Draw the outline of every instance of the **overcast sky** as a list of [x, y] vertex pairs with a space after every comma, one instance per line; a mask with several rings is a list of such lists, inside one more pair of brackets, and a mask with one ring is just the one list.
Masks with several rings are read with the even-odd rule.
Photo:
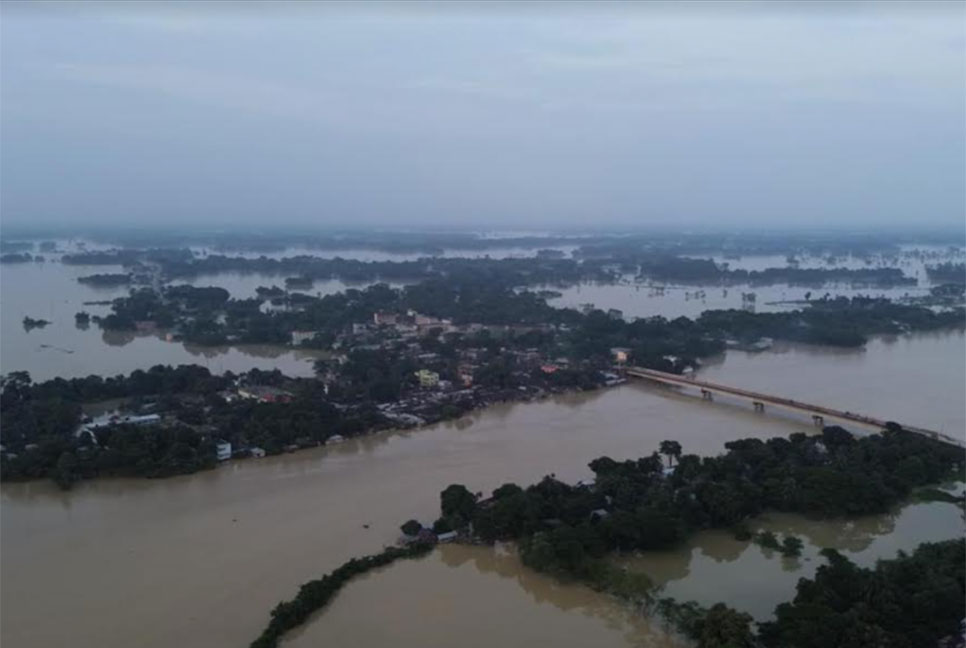
[[963, 226], [966, 187], [966, 33], [963, 4], [825, 4], [553, 5], [347, 5], [78, 3], [27, 5], [2, 3], [1, 204], [3, 223], [238, 223], [342, 226], [471, 224], [496, 226], [733, 224], [758, 226], [913, 225]]

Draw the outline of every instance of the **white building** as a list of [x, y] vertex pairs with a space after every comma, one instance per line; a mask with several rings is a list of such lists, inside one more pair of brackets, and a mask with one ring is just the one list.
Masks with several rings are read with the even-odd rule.
[[291, 332], [291, 344], [294, 346], [299, 346], [306, 341], [311, 340], [315, 337], [316, 333], [315, 331], [300, 331], [296, 330]]
[[232, 447], [231, 443], [223, 440], [218, 440], [216, 443], [216, 456], [218, 461], [223, 461], [231, 458], [232, 454]]
[[619, 364], [624, 364], [629, 360], [629, 356], [631, 349], [623, 347], [615, 347], [611, 349], [611, 353], [615, 361]]

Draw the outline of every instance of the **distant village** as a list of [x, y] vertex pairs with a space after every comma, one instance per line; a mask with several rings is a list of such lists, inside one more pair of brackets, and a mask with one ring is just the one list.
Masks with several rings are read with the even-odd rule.
[[[294, 379], [272, 374], [273, 384], [260, 384], [250, 375], [237, 376], [215, 395], [228, 407], [245, 403], [288, 404], [297, 399], [307, 381], [320, 383], [325, 399], [346, 416], [373, 404], [379, 423], [371, 429], [409, 429], [451, 418], [496, 402], [535, 400], [576, 388], [586, 389], [619, 385], [625, 381], [619, 370], [631, 359], [631, 348], [613, 347], [609, 363], [580, 363], [576, 365], [566, 356], [549, 357], [538, 347], [502, 346], [531, 333], [554, 333], [559, 325], [512, 325], [455, 324], [447, 319], [428, 316], [409, 310], [404, 313], [375, 311], [370, 322], [354, 324], [332, 342], [327, 360], [318, 363], [316, 379]], [[218, 462], [236, 458], [261, 458], [274, 450], [242, 441], [204, 421], [191, 423], [178, 418], [181, 407], [211, 409], [200, 395], [188, 393], [175, 396], [176, 407], [166, 410], [158, 400], [140, 399], [95, 415], [84, 415], [73, 436], [88, 446], [98, 445], [98, 432], [114, 426], [188, 426], [213, 443]], [[345, 374], [359, 354], [376, 353], [391, 355], [395, 364], [412, 369], [401, 378], [398, 396], [375, 404], [348, 397], [352, 380]], [[345, 435], [334, 432], [301, 438], [275, 449], [282, 452], [323, 445], [339, 444], [347, 440]], [[429, 350], [450, 336], [487, 342], [491, 348], [473, 346], [471, 341], [457, 349]], [[318, 332], [300, 330], [291, 332], [292, 346], [311, 344]], [[487, 367], [495, 359], [508, 371], [495, 378], [487, 376]], [[2, 449], [8, 460], [18, 456]], [[24, 450], [31, 451], [37, 446], [29, 444]]]

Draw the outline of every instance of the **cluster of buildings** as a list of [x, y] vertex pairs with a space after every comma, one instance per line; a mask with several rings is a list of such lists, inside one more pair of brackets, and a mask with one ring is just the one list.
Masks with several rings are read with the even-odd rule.
[[273, 386], [261, 385], [236, 384], [235, 388], [219, 392], [219, 396], [229, 403], [242, 399], [254, 400], [266, 403], [286, 403], [291, 401], [294, 395], [290, 392]]
[[122, 414], [116, 411], [112, 411], [95, 417], [86, 417], [75, 432], [75, 436], [79, 438], [85, 434], [90, 436], [91, 440], [96, 442], [96, 430], [113, 426], [125, 424], [141, 426], [162, 424], [162, 418], [160, 414], [154, 413], [137, 415], [133, 414]]
[[[153, 426], [179, 423], [176, 419], [156, 413], [140, 414], [123, 414], [115, 410], [100, 415], [96, 417], [85, 417], [80, 425], [75, 431], [75, 436], [79, 438], [84, 435], [88, 436], [91, 443], [98, 444], [96, 431], [118, 425]], [[214, 440], [217, 461], [224, 461], [233, 457], [232, 444], [224, 439], [217, 438]], [[208, 429], [203, 427], [198, 429], [206, 433]], [[261, 456], [265, 456], [263, 450]]]

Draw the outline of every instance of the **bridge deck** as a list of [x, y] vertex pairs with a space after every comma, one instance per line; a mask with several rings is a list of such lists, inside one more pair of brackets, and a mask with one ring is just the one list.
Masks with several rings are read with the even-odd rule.
[[[676, 386], [697, 388], [704, 391], [729, 395], [748, 399], [757, 403], [767, 404], [823, 417], [828, 417], [876, 427], [880, 429], [885, 428], [886, 421], [869, 416], [822, 406], [745, 389], [738, 388], [654, 370], [637, 367], [628, 367], [625, 371], [629, 375]], [[961, 447], [966, 446], [965, 441], [932, 430], [904, 425], [905, 430]]]

